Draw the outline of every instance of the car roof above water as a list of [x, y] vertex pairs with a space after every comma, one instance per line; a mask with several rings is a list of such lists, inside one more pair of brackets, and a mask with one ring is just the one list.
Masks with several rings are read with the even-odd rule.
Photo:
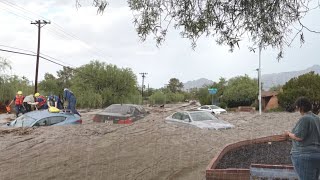
[[47, 110], [40, 110], [36, 111], [32, 111], [27, 113], [25, 113], [25, 115], [33, 118], [38, 119], [45, 117], [48, 117], [60, 115], [61, 117], [61, 115], [64, 116], [72, 115], [74, 114], [64, 112], [52, 113]]
[[181, 111], [179, 112], [192, 113], [197, 113], [198, 112], [203, 113], [207, 113], [207, 112], [196, 109], [192, 109], [188, 110]]
[[131, 104], [113, 104], [104, 109], [106, 110], [111, 108], [120, 107], [123, 109], [128, 109], [132, 107], [137, 108], [139, 111], [144, 112], [145, 110], [141, 105]]

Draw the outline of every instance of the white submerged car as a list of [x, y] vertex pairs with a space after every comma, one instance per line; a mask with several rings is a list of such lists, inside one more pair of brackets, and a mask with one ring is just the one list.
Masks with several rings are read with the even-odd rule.
[[201, 111], [180, 111], [182, 112], [177, 112], [171, 115], [165, 119], [165, 122], [169, 123], [173, 123], [183, 125], [197, 127], [203, 129], [216, 129], [214, 130], [223, 129], [229, 129], [234, 127], [235, 126], [225, 121], [219, 119], [209, 112]]
[[226, 110], [215, 105], [204, 105], [202, 106], [196, 109], [198, 109], [198, 110], [210, 112], [214, 114], [224, 114], [228, 112]]

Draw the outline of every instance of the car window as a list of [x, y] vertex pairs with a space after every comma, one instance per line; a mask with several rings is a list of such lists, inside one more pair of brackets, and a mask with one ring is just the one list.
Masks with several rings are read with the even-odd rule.
[[20, 127], [30, 126], [32, 123], [35, 123], [33, 122], [37, 120], [31, 117], [26, 115], [23, 115], [19, 117], [16, 119], [17, 120], [13, 122], [13, 126]]
[[183, 114], [182, 117], [181, 121], [182, 120], [187, 120], [185, 119], [189, 120], [190, 118], [191, 117], [187, 114]]
[[136, 116], [140, 115], [140, 111], [136, 108], [134, 108], [133, 115]]
[[126, 105], [112, 104], [114, 105], [111, 105], [104, 110], [105, 112], [112, 113], [126, 114], [132, 114], [134, 110], [134, 107]]
[[146, 111], [142, 106], [138, 106], [136, 107], [141, 113], [145, 114], [146, 112]]
[[49, 125], [49, 121], [48, 118], [44, 118], [39, 120], [32, 126], [48, 126]]
[[197, 121], [210, 120], [217, 120], [217, 118], [210, 113], [208, 112], [193, 112], [195, 113], [190, 113], [191, 116], [193, 121]]
[[211, 107], [210, 105], [211, 109], [220, 109], [220, 107], [212, 105]]
[[178, 112], [172, 115], [173, 120], [174, 119], [181, 120], [182, 116], [183, 115], [179, 112]]
[[51, 125], [52, 125], [62, 122], [67, 118], [63, 116], [56, 116], [54, 117], [48, 117], [49, 123]]
[[208, 109], [210, 108], [206, 106], [202, 106], [201, 109]]

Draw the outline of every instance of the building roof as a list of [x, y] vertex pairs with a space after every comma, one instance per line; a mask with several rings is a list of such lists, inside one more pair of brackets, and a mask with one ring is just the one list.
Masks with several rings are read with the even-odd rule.
[[264, 91], [261, 93], [261, 97], [267, 97], [276, 96], [280, 93], [279, 92], [275, 91]]

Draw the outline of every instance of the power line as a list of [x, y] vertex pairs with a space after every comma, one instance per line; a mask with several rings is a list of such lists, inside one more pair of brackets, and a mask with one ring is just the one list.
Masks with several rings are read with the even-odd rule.
[[[35, 57], [36, 56], [38, 55], [34, 53], [35, 54], [26, 53], [15, 51], [3, 49], [0, 49], [0, 51], [12, 53], [17, 54], [31, 56]], [[44, 57], [40, 55], [39, 57], [50, 62], [63, 67], [70, 68], [69, 66], [66, 66], [61, 63], [59, 63], [49, 59], [49, 58]]]
[[2, 51], [12, 53], [24, 55], [33, 56], [38, 56], [35, 54], [26, 53], [14, 51], [2, 49], [0, 49], [0, 51]]
[[48, 55], [41, 53], [40, 52], [40, 57], [44, 58], [45, 55], [46, 57], [52, 59], [61, 63], [63, 63], [69, 66], [70, 67], [77, 68], [75, 66], [68, 63], [62, 61], [58, 59]]
[[[63, 29], [61, 26], [56, 23], [52, 22], [52, 27], [49, 27], [48, 30], [49, 31], [53, 34], [63, 39], [71, 40], [73, 39], [77, 40], [81, 42], [85, 45], [88, 46], [86, 47], [89, 52], [90, 51], [93, 54], [98, 55], [103, 58], [103, 57], [107, 56], [102, 52], [102, 50], [94, 46], [90, 45], [75, 35], [64, 30]], [[14, 3], [10, 2], [6, 0], [2, 0], [0, 3], [10, 7], [11, 9], [16, 10], [23, 13], [23, 15], [18, 15], [15, 13], [7, 9], [7, 11], [17, 16], [27, 20], [32, 20], [34, 19], [29, 16], [25, 15], [28, 14], [38, 18], [39, 17], [48, 21], [48, 19], [40, 15], [26, 9]], [[106, 57], [110, 57], [112, 56], [108, 56]], [[90, 47], [91, 48], [87, 48], [88, 47]]]
[[16, 16], [29, 21], [33, 19], [30, 18], [25, 16], [11, 11], [7, 8], [3, 7], [0, 7], [3, 9], [7, 11], [7, 12], [12, 14]]
[[28, 50], [23, 49], [10, 46], [0, 44], [1, 47], [4, 47], [18, 50], [23, 51], [30, 52], [34, 54], [37, 54], [35, 52]]
[[[87, 73], [81, 72], [83, 71], [78, 70], [75, 68], [73, 68], [69, 66], [64, 65], [61, 63], [56, 62], [48, 58], [44, 57], [40, 55], [39, 57], [47, 61], [63, 67], [71, 69], [71, 70], [79, 73], [79, 75], [84, 75], [91, 78], [95, 80], [104, 81], [104, 80], [97, 77], [93, 75]], [[32, 56], [37, 56], [37, 54], [33, 53], [35, 54], [26, 53], [15, 51], [3, 49], [0, 48], [0, 51], [12, 53], [23, 55]], [[26, 51], [28, 50], [23, 50]]]
[[[75, 66], [68, 63], [62, 61], [58, 59], [51, 56], [47, 55], [43, 53], [40, 53], [40, 57], [43, 58], [47, 57], [48, 58], [52, 59], [61, 63], [62, 64], [66, 64], [70, 67], [76, 68]], [[28, 52], [30, 52], [35, 55], [37, 54], [33, 51], [19, 48], [11, 46], [4, 45], [0, 44], [1, 47], [4, 47], [17, 50]]]

